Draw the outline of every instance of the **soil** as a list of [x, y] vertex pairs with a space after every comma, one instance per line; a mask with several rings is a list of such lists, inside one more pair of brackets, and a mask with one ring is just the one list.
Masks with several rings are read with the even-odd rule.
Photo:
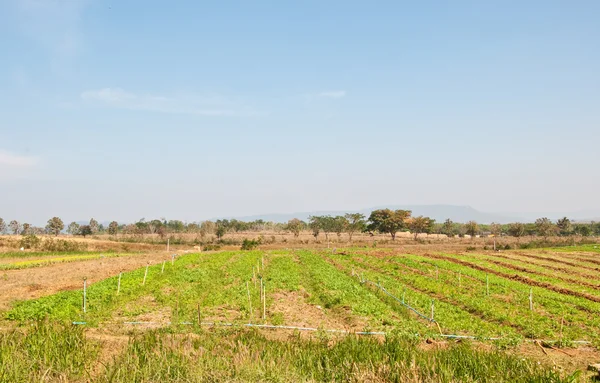
[[9, 309], [12, 301], [34, 299], [44, 296], [51, 295], [61, 291], [78, 289], [82, 287], [82, 281], [84, 277], [88, 277], [88, 284], [108, 278], [117, 274], [121, 271], [130, 271], [144, 266], [149, 262], [153, 264], [159, 263], [166, 259], [170, 260], [170, 253], [164, 252], [157, 252], [134, 254], [122, 257], [116, 257], [61, 263], [26, 269], [0, 271], [0, 278], [0, 311]]

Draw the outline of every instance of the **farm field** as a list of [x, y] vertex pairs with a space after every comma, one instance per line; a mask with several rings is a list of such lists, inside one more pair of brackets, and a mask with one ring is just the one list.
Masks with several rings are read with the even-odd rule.
[[[140, 257], [126, 272], [114, 266], [107, 270], [86, 269], [85, 313], [83, 308], [82, 273], [70, 279], [69, 290], [13, 302], [3, 310], [5, 330], [1, 339], [0, 377], [26, 374], [31, 382], [44, 377], [84, 382], [88, 375], [99, 381], [245, 381], [249, 380], [300, 381], [587, 381], [586, 365], [600, 361], [600, 283], [594, 276], [600, 266], [600, 251], [594, 246], [563, 249], [463, 252], [423, 251], [407, 254], [400, 249], [366, 248], [230, 251], [182, 254], [173, 260], [165, 252], [150, 256], [130, 255], [100, 260], [108, 263]], [[68, 346], [63, 360], [60, 354], [32, 366], [26, 363], [27, 356], [57, 352], [35, 335], [42, 334]], [[98, 259], [85, 260], [80, 253], [78, 260], [22, 270], [7, 270], [5, 275], [55, 267], [72, 268]], [[31, 259], [52, 259], [61, 257], [31, 255]]]

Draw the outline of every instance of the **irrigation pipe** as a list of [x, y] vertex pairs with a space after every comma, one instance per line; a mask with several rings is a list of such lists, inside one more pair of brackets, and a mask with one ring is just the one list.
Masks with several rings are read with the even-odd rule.
[[[332, 333], [363, 335], [376, 335], [385, 336], [390, 335], [386, 332], [368, 331], [351, 331], [339, 329], [321, 329], [309, 327], [278, 325], [256, 324], [249, 323], [241, 324], [222, 322], [201, 322], [200, 326], [245, 327], [281, 330], [293, 330], [313, 332], [322, 331]], [[450, 339], [463, 339], [480, 340], [493, 341], [507, 339], [498, 337], [479, 337], [467, 335], [445, 334], [439, 334], [431, 337], [438, 337]], [[155, 322], [133, 321], [119, 323], [117, 324], [129, 325], [169, 325], [174, 322]], [[550, 343], [558, 341], [556, 340], [549, 340], [523, 339], [527, 342], [546, 342]], [[575, 344], [592, 344], [589, 341], [578, 340], [569, 342]], [[72, 325], [87, 325], [87, 322], [73, 321]], [[179, 322], [179, 325], [193, 325], [193, 322]], [[423, 337], [416, 332], [415, 337]]]

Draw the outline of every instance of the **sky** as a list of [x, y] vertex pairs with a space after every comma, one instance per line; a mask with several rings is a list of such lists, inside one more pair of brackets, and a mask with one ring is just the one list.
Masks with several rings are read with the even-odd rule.
[[195, 221], [214, 217], [324, 210], [352, 210], [389, 204], [464, 204], [488, 212], [572, 211], [598, 208], [600, 120], [600, 1], [561, 1], [336, 1], [228, 1], [0, 0], [0, 217], [39, 224], [56, 215], [67, 221], [88, 219], [129, 221], [159, 217]]

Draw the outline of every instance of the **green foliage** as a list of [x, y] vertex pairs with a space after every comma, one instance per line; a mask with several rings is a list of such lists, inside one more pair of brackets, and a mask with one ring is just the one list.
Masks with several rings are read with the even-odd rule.
[[67, 229], [67, 233], [71, 235], [75, 235], [79, 234], [80, 230], [80, 226], [79, 224], [75, 222], [71, 222], [68, 226]]
[[64, 228], [64, 224], [62, 220], [58, 217], [54, 217], [50, 219], [49, 219], [46, 226], [46, 230], [47, 232], [55, 235], [57, 237]]
[[350, 242], [351, 241], [354, 233], [359, 233], [365, 231], [367, 225], [364, 215], [359, 213], [347, 213], [345, 216], [347, 222], [346, 229], [348, 233]]
[[117, 235], [119, 226], [117, 222], [115, 221], [111, 221], [108, 227], [108, 233], [111, 235]]
[[295, 238], [297, 238], [302, 230], [306, 227], [306, 223], [298, 219], [294, 218], [294, 219], [289, 220], [286, 226], [286, 230], [287, 230], [293, 233]]
[[547, 218], [540, 218], [535, 221], [535, 225], [536, 229], [538, 235], [544, 237], [545, 241], [549, 235], [550, 236], [554, 234], [556, 230], [556, 228], [551, 221]]
[[474, 221], [470, 221], [465, 224], [465, 233], [472, 237], [474, 237], [479, 234], [480, 228], [479, 230], [479, 225]]
[[260, 245], [260, 241], [259, 240], [249, 239], [244, 239], [242, 244], [241, 246], [241, 250], [252, 250], [256, 249]]
[[84, 237], [84, 238], [88, 235], [92, 235], [93, 233], [93, 232], [92, 228], [88, 225], [84, 225], [80, 226], [80, 231], [79, 229], [78, 235], [80, 235]]
[[408, 227], [414, 237], [415, 242], [417, 239], [419, 234], [424, 233], [431, 233], [435, 220], [431, 219], [432, 218], [421, 216], [413, 217], [408, 220]]
[[389, 209], [381, 209], [370, 212], [368, 230], [377, 232], [390, 234], [393, 240], [395, 240], [396, 234], [399, 231], [406, 228], [406, 223], [411, 215], [411, 211], [403, 210], [397, 210], [393, 211]]

